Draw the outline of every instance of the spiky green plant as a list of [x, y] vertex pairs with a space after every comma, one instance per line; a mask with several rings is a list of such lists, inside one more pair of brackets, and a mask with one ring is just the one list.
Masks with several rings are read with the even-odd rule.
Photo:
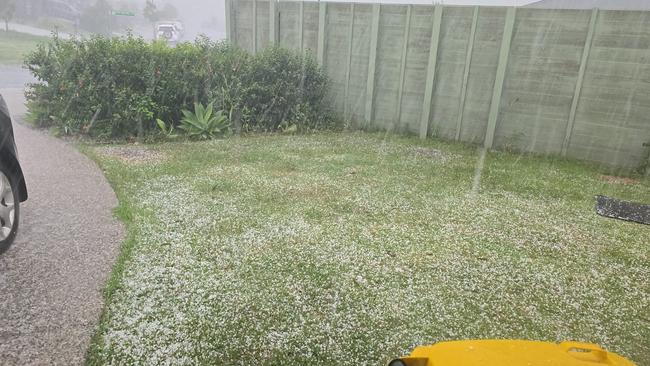
[[230, 123], [226, 115], [221, 110], [214, 112], [213, 102], [204, 107], [201, 103], [195, 103], [193, 112], [186, 110], [181, 111], [184, 116], [181, 121], [179, 128], [185, 131], [190, 138], [205, 140], [213, 139], [228, 134], [230, 130]]

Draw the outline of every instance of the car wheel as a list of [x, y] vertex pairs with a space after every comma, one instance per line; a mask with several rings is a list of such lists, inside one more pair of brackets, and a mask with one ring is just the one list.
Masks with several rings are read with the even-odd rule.
[[20, 203], [18, 198], [17, 185], [15, 181], [4, 166], [0, 166], [0, 254], [7, 250], [14, 240], [15, 239], [19, 224], [19, 207]]

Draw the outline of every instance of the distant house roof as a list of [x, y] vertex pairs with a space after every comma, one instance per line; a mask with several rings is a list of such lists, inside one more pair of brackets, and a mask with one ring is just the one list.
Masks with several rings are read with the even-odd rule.
[[650, 10], [650, 0], [541, 0], [525, 6], [528, 7], [554, 9], [586, 9], [599, 8], [605, 10]]

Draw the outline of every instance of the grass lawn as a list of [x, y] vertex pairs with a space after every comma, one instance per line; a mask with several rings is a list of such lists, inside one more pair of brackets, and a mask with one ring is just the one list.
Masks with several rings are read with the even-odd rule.
[[0, 30], [0, 65], [15, 65], [22, 64], [25, 55], [35, 49], [38, 44], [43, 42], [47, 42], [49, 38], [36, 36], [12, 31], [7, 32], [3, 30]]
[[89, 364], [160, 364], [379, 365], [422, 344], [466, 338], [520, 338], [553, 341], [574, 340], [598, 343], [643, 365], [650, 365], [650, 227], [602, 218], [594, 213], [594, 195], [603, 194], [636, 201], [650, 200], [650, 181], [646, 178], [631, 186], [602, 180], [599, 169], [581, 163], [492, 152], [486, 159], [479, 191], [471, 194], [478, 156], [474, 147], [376, 134], [351, 133], [304, 136], [257, 136], [210, 142], [116, 147], [84, 146], [84, 151], [96, 159], [105, 170], [120, 199], [119, 215], [128, 225], [129, 236], [108, 287], [106, 308], [88, 355]]

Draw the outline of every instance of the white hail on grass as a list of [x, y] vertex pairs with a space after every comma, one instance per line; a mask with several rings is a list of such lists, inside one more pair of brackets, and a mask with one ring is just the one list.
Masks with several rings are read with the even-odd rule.
[[[507, 192], [485, 190], [471, 198], [456, 187], [445, 187], [443, 196], [435, 189], [414, 188], [409, 180], [400, 179], [387, 163], [362, 163], [356, 174], [324, 172], [328, 165], [346, 161], [339, 152], [318, 157], [324, 167], [302, 166], [288, 175], [271, 175], [264, 164], [218, 165], [182, 176], [161, 176], [140, 186], [134, 193], [138, 206], [154, 214], [134, 217], [137, 228], [137, 249], [110, 304], [101, 346], [104, 357], [112, 364], [187, 365], [202, 363], [252, 364], [301, 364], [312, 357], [323, 363], [377, 364], [411, 350], [416, 345], [461, 338], [530, 338], [554, 341], [574, 339], [595, 342], [624, 353], [637, 348], [650, 352], [646, 319], [650, 303], [648, 252], [620, 260], [603, 253], [621, 244], [611, 240], [619, 234], [601, 229], [591, 214], [560, 201], [526, 198]], [[316, 138], [296, 138], [283, 148], [274, 147], [274, 139], [244, 142], [252, 149], [270, 149], [278, 161], [294, 161], [298, 155], [283, 149], [311, 151], [327, 149], [329, 145]], [[355, 136], [333, 141], [349, 154], [373, 149], [374, 140]], [[432, 163], [444, 175], [456, 166], [410, 156], [421, 169], [430, 169]], [[207, 192], [203, 187], [223, 180], [237, 187], [233, 191]], [[389, 152], [412, 150], [390, 140], [382, 148]], [[358, 177], [370, 171], [371, 178]]]

